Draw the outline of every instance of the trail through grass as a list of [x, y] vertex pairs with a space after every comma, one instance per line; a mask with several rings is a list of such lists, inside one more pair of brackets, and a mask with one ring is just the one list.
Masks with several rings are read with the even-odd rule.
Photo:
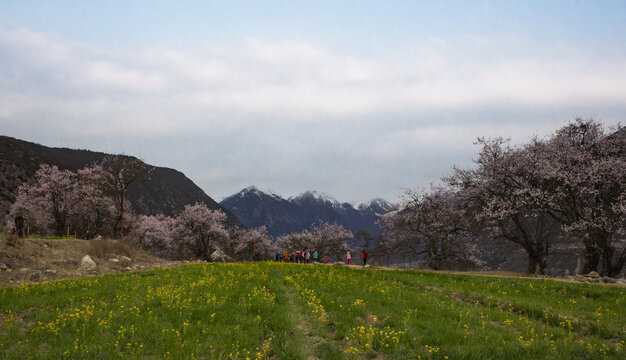
[[526, 359], [530, 358], [581, 359], [625, 358], [626, 288], [536, 280], [492, 278], [411, 271], [387, 271], [365, 270], [336, 266], [321, 266], [266, 263], [188, 265], [173, 269], [129, 273], [0, 289], [0, 359], [17, 359], [298, 359]]

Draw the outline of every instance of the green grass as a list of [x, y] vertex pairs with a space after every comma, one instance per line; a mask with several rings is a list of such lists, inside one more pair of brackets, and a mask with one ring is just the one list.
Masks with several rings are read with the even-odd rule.
[[522, 359], [537, 358], [580, 359], [625, 358], [626, 288], [558, 282], [550, 280], [509, 279], [411, 271], [382, 271], [341, 267], [261, 263], [190, 265], [168, 270], [156, 270], [0, 289], [0, 359], [50, 358], [99, 359], [162, 359], [317, 359]]

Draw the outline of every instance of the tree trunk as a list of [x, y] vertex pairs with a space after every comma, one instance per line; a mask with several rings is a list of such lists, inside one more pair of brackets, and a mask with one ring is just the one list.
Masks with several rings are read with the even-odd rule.
[[595, 246], [586, 246], [586, 251], [584, 255], [585, 263], [583, 269], [583, 274], [587, 274], [593, 271], [597, 272], [600, 262], [601, 258], [600, 253]]
[[[542, 252], [534, 250], [530, 251], [527, 250], [528, 258], [528, 265], [527, 272], [530, 274], [534, 274], [536, 273], [541, 275], [545, 274], [546, 261], [544, 256]], [[538, 273], [537, 272], [537, 268], [539, 269]]]
[[609, 245], [607, 245], [602, 247], [601, 251], [602, 253], [602, 276], [614, 277], [618, 276], [620, 273], [626, 260], [626, 256], [622, 255], [614, 260], [615, 254], [615, 248]]

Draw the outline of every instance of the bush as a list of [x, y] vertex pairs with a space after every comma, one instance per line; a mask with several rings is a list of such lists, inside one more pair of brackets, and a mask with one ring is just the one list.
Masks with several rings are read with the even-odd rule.
[[135, 255], [136, 251], [134, 247], [124, 241], [118, 240], [113, 240], [100, 238], [96, 238], [89, 241], [89, 246], [87, 252], [90, 256], [102, 259], [113, 255], [120, 256], [126, 256], [131, 258]]

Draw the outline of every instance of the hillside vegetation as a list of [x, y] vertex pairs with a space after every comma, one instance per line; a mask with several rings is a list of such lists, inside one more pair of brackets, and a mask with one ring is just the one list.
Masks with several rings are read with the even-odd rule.
[[624, 303], [626, 288], [517, 278], [496, 278], [413, 271], [387, 271], [338, 266], [255, 263], [219, 264], [212, 263], [29, 285], [0, 289], [0, 357], [8, 359], [41, 358], [109, 359], [122, 358], [146, 359], [161, 358], [184, 359], [433, 359], [624, 358], [626, 308]]

